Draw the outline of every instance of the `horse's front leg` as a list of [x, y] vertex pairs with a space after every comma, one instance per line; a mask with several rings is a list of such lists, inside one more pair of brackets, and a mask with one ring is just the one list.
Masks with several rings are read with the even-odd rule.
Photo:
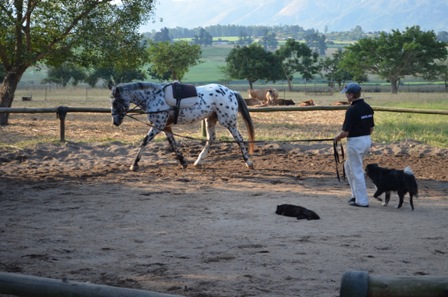
[[161, 131], [157, 130], [159, 129], [151, 128], [148, 133], [143, 140], [140, 146], [140, 148], [137, 155], [134, 160], [133, 164], [130, 166], [130, 170], [135, 171], [137, 171], [138, 167], [139, 167], [138, 162], [140, 161], [142, 154], [143, 151], [147, 144]]
[[176, 155], [176, 157], [180, 163], [183, 169], [186, 169], [187, 167], [187, 163], [184, 158], [182, 154], [179, 149], [179, 147], [177, 143], [174, 138], [171, 127], [166, 127], [164, 131], [165, 134], [170, 145], [172, 149]]
[[217, 118], [216, 115], [213, 115], [209, 118], [205, 119], [206, 130], [207, 134], [207, 140], [205, 145], [194, 164], [194, 166], [199, 166], [202, 162], [202, 161], [207, 155], [211, 145], [215, 140], [216, 138], [215, 127], [217, 122]]

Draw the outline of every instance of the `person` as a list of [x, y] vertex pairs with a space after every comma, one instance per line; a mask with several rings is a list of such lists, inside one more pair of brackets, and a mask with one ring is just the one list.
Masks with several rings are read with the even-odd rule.
[[364, 159], [370, 150], [372, 142], [370, 136], [374, 128], [374, 112], [370, 105], [365, 102], [361, 97], [361, 88], [359, 84], [353, 82], [346, 84], [340, 94], [344, 93], [350, 105], [345, 114], [345, 118], [342, 127], [342, 131], [334, 138], [334, 142], [338, 142], [342, 139], [347, 137], [346, 151], [347, 153], [347, 159], [344, 164], [344, 167], [351, 190], [351, 197], [348, 202], [350, 206], [365, 207], [369, 206], [363, 163]]

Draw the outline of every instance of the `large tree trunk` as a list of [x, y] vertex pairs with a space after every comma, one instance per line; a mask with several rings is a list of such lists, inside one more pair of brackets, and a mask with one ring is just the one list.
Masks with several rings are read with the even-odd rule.
[[[0, 107], [6, 107], [10, 108], [14, 99], [15, 92], [22, 76], [26, 69], [22, 70], [13, 72], [7, 72], [3, 82], [0, 86]], [[9, 113], [0, 113], [0, 125], [4, 126], [8, 124]]]
[[292, 92], [293, 91], [292, 86], [292, 80], [291, 79], [287, 79], [288, 87], [289, 92]]
[[391, 82], [391, 86], [392, 94], [397, 94], [398, 92], [398, 88], [399, 80], [395, 79], [391, 79], [390, 82]]

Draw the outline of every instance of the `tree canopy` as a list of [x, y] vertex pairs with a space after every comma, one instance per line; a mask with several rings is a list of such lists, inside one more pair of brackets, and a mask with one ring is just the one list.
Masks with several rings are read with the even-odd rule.
[[281, 60], [281, 66], [283, 71], [284, 77], [288, 83], [289, 90], [292, 91], [292, 81], [296, 72], [302, 74], [303, 79], [308, 80], [312, 79], [314, 74], [318, 73], [318, 54], [314, 52], [304, 43], [297, 42], [297, 41], [292, 39], [288, 39], [285, 44], [280, 47], [275, 53], [277, 57]]
[[446, 43], [437, 40], [435, 33], [432, 31], [425, 32], [420, 30], [420, 26], [413, 26], [402, 32], [393, 29], [391, 33], [382, 32], [378, 37], [361, 39], [358, 42], [347, 47], [340, 63], [341, 67], [354, 75], [354, 80], [359, 80], [364, 76], [366, 72], [378, 75], [391, 83], [392, 93], [397, 93], [400, 79], [408, 75], [416, 76], [433, 72], [437, 67], [436, 60], [446, 60], [447, 54]]
[[264, 79], [267, 81], [275, 81], [283, 78], [281, 71], [280, 60], [272, 53], [264, 49], [261, 45], [254, 43], [248, 46], [237, 46], [232, 49], [226, 58], [226, 64], [225, 72], [228, 77], [238, 79], [246, 79], [248, 82], [251, 89], [253, 88], [253, 83], [260, 79]]
[[[124, 1], [102, 0], [59, 0], [45, 1], [23, 0], [8, 0], [0, 2], [0, 60], [5, 72], [0, 89], [0, 107], [10, 107], [13, 101], [15, 91], [20, 80], [26, 69], [42, 61], [51, 66], [57, 66], [63, 63], [68, 62], [87, 67], [94, 65], [101, 66], [112, 66], [119, 69], [128, 69], [144, 63], [145, 59], [145, 46], [141, 42], [141, 37], [137, 30], [144, 23], [151, 19], [155, 0], [128, 0]], [[8, 114], [0, 114], [0, 125], [6, 125], [8, 121]]]
[[[339, 63], [343, 55], [342, 49], [339, 49], [333, 53], [331, 57], [326, 57], [320, 61], [320, 67], [322, 76], [326, 78], [330, 87], [334, 87], [336, 83], [341, 90], [342, 86], [346, 81], [353, 80], [353, 75], [347, 71], [339, 67]], [[367, 78], [364, 79], [358, 78], [358, 82], [365, 81]]]
[[200, 63], [201, 51], [201, 47], [198, 45], [191, 45], [186, 41], [179, 41], [174, 43], [164, 42], [150, 42], [150, 46], [147, 50], [149, 55], [149, 60], [150, 64], [149, 72], [151, 76], [160, 80], [177, 80], [181, 81], [183, 77], [191, 66], [194, 66]]

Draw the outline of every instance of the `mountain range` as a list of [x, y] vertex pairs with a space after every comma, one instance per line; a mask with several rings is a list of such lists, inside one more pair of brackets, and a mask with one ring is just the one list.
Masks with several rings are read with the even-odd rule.
[[425, 31], [433, 30], [437, 33], [441, 31], [448, 31], [448, 0], [362, 0], [358, 1], [346, 0], [331, 1], [327, 0], [248, 0], [244, 1], [238, 0], [160, 0], [156, 2], [153, 21], [140, 28], [141, 33], [157, 30], [164, 27], [171, 28], [181, 27], [188, 28], [205, 27], [211, 25], [262, 25], [266, 26], [289, 25], [298, 25], [306, 29], [316, 29], [323, 33], [332, 32], [349, 31], [357, 26], [361, 27], [364, 32], [383, 31], [389, 31], [393, 29], [403, 30], [407, 27], [418, 25]]

